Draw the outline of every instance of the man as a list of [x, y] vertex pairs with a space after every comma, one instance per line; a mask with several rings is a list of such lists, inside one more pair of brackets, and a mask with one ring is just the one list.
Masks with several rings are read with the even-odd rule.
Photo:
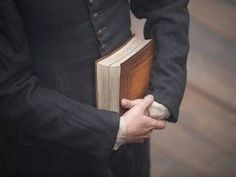
[[165, 125], [165, 119], [155, 120], [147, 114], [147, 109], [153, 102], [164, 109], [168, 108], [170, 115], [167, 120], [171, 122], [177, 122], [179, 107], [181, 102], [186, 82], [186, 61], [188, 50], [188, 12], [187, 8], [188, 0], [131, 0], [131, 9], [138, 18], [147, 18], [144, 30], [145, 37], [155, 39], [155, 49], [154, 64], [148, 93], [152, 95], [139, 100], [122, 100], [122, 106], [130, 109], [120, 118], [117, 113], [95, 109], [94, 60], [111, 52], [130, 37], [130, 8], [128, 0], [0, 0], [0, 119], [2, 140], [4, 144], [3, 151], [3, 159], [6, 176], [29, 177], [45, 176], [49, 177], [56, 176], [68, 177], [72, 176], [87, 177], [105, 176], [126, 177], [148, 177], [149, 169], [148, 139], [153, 129], [162, 129]]

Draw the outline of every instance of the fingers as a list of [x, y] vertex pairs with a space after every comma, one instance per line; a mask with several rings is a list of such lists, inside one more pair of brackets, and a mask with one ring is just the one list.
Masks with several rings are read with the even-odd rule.
[[165, 128], [166, 126], [166, 120], [162, 119], [163, 120], [156, 120], [156, 122], [154, 126], [153, 125], [154, 129], [156, 129], [160, 130]]
[[151, 118], [147, 116], [144, 116], [143, 119], [144, 120], [141, 128], [139, 128], [139, 131], [134, 131], [128, 134], [128, 136], [126, 136], [126, 142], [131, 143], [143, 143], [144, 140], [150, 138], [151, 135], [153, 130], [155, 129], [160, 130], [164, 129], [166, 126], [166, 120], [164, 119], [160, 120], [156, 120]]
[[136, 106], [140, 108], [138, 109], [142, 109], [140, 110], [144, 112], [151, 104], [152, 106], [153, 100], [154, 102], [154, 97], [152, 95], [149, 95], [145, 96], [141, 102]]
[[166, 126], [166, 121], [165, 119], [161, 119], [157, 120], [147, 116], [145, 116], [146, 127], [153, 128], [151, 129], [156, 129], [160, 130], [165, 128]]
[[128, 99], [122, 99], [121, 102], [121, 106], [126, 109], [130, 109], [135, 106], [141, 102], [141, 99], [130, 100]]
[[144, 143], [145, 139], [139, 139], [135, 140], [129, 141], [129, 143], [141, 143], [139, 144]]
[[141, 110], [146, 110], [148, 106], [149, 108], [152, 104], [154, 100], [154, 97], [151, 95], [149, 95], [147, 96], [143, 99], [137, 99], [133, 100], [125, 99], [125, 98], [121, 100], [121, 106], [126, 109], [130, 109], [142, 102], [144, 101], [144, 103], [139, 106], [144, 108]]
[[125, 116], [126, 124], [126, 138], [125, 138], [127, 143], [132, 143], [140, 141], [141, 142], [145, 139], [150, 137], [152, 130], [157, 129], [161, 129], [165, 128], [165, 120], [158, 120], [154, 119], [146, 114], [145, 113], [148, 107], [153, 103], [154, 99], [153, 95], [148, 95], [142, 99], [132, 100], [123, 99], [121, 102], [122, 106], [126, 108], [130, 108], [131, 107], [123, 116]]
[[145, 140], [149, 138], [150, 138], [152, 131], [151, 129], [150, 131], [149, 131], [142, 135], [135, 137], [129, 138], [131, 139], [127, 142], [134, 143], [144, 143]]

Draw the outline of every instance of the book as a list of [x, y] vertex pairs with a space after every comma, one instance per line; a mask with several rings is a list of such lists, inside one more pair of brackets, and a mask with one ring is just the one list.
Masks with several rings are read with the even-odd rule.
[[110, 54], [101, 58], [97, 60], [95, 64], [96, 70], [96, 104], [98, 109], [113, 111], [117, 112], [121, 114], [126, 111], [120, 106], [120, 102], [122, 98], [132, 99], [136, 99], [144, 97], [148, 88], [150, 75], [153, 61], [153, 54], [154, 46], [152, 40], [141, 40], [133, 36], [133, 37], [126, 42], [126, 43]]

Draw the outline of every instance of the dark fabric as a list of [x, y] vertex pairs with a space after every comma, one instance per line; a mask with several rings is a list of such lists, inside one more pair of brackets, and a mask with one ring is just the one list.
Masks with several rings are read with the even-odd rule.
[[16, 174], [17, 163], [17, 159], [19, 154], [19, 144], [18, 144], [16, 139], [14, 138], [8, 138], [10, 137], [3, 135], [5, 134], [1, 132], [0, 135], [0, 146], [1, 144], [0, 157], [1, 162], [0, 165], [0, 173], [1, 177], [8, 177], [15, 176]]
[[171, 115], [167, 121], [176, 122], [179, 114], [179, 109], [183, 96], [186, 84], [186, 61], [189, 48], [188, 32], [189, 30], [189, 16], [187, 6], [189, 0], [131, 0], [131, 7], [135, 15], [139, 18], [147, 18], [147, 20], [144, 29], [144, 34], [145, 38], [151, 38], [155, 40], [155, 57], [153, 71], [151, 76], [151, 80], [149, 89], [149, 93], [153, 94], [158, 102], [163, 104], [171, 111]]
[[[12, 156], [4, 155], [8, 174], [17, 172], [17, 176], [93, 176], [138, 177], [147, 177], [149, 166], [148, 142], [142, 144], [124, 145], [117, 152], [112, 152], [119, 126], [119, 115], [113, 112], [98, 110], [95, 107], [94, 63], [96, 59], [107, 54], [119, 46], [130, 37], [130, 17], [129, 12], [130, 6], [127, 0], [0, 0], [0, 130], [13, 143], [8, 144], [7, 152], [2, 154], [16, 154]], [[187, 8], [188, 0], [131, 0], [131, 9], [138, 18], [147, 18], [144, 33], [146, 38], [153, 38], [155, 42], [155, 58], [150, 84], [149, 92], [155, 95], [157, 101], [167, 106], [172, 113], [169, 121], [176, 122], [178, 117], [178, 111], [185, 87], [186, 77], [186, 61], [188, 49], [188, 13]]]
[[4, 161], [5, 163], [4, 154], [5, 149], [4, 144], [5, 146], [4, 138], [2, 134], [0, 134], [0, 176], [4, 177], [5, 175], [6, 177], [6, 173], [5, 169], [6, 170], [5, 164]]

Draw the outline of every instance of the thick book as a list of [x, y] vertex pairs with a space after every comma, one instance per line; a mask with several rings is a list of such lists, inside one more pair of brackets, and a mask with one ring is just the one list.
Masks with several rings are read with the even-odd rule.
[[153, 60], [153, 52], [154, 48], [152, 40], [142, 40], [132, 37], [131, 39], [119, 48], [110, 54], [101, 58], [96, 61], [96, 100], [97, 108], [100, 109], [118, 112], [118, 113], [122, 114], [125, 110], [121, 108], [120, 103], [121, 99], [125, 98], [130, 99], [136, 99], [144, 97], [148, 88], [149, 81]]

